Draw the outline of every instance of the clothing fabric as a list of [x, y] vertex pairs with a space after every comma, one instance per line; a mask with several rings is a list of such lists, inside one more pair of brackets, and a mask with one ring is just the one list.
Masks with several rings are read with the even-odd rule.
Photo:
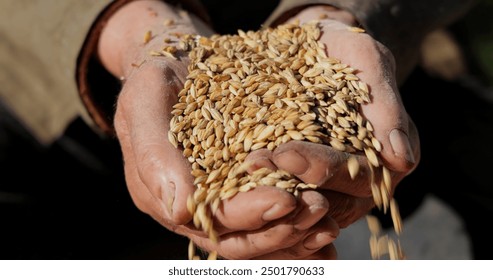
[[[7, 107], [11, 108], [14, 114], [38, 141], [48, 145], [61, 135], [68, 124], [78, 116], [82, 116], [91, 125], [95, 121], [89, 117], [86, 108], [79, 97], [76, 79], [77, 66], [82, 48], [90, 37], [91, 31], [104, 24], [105, 20], [117, 9], [132, 0], [119, 0], [115, 1], [107, 0], [68, 1], [48, 0], [5, 0], [0, 2], [0, 96]], [[188, 0], [183, 3], [194, 2]]]
[[85, 110], [77, 94], [77, 88], [74, 78], [77, 58], [88, 31], [99, 14], [110, 1], [89, 0], [85, 1], [29, 0], [2, 0], [0, 6], [0, 95], [6, 104], [38, 140], [43, 143], [52, 142], [76, 116], [86, 115]]

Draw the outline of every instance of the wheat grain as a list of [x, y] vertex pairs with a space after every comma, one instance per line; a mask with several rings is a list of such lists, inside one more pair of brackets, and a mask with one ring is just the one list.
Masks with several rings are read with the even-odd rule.
[[[180, 41], [179, 45], [182, 50], [189, 51], [189, 73], [179, 96], [179, 102], [173, 106], [168, 139], [172, 145], [183, 150], [183, 155], [192, 163], [192, 173], [197, 190], [187, 201], [187, 208], [193, 215], [194, 225], [208, 234], [211, 240], [217, 240], [212, 217], [223, 201], [261, 185], [276, 186], [297, 195], [305, 189], [317, 189], [316, 185], [303, 183], [293, 175], [281, 170], [272, 171], [264, 168], [248, 173], [251, 163], [245, 161], [249, 152], [265, 148], [271, 150], [286, 142], [294, 140], [320, 143], [347, 153], [357, 152], [366, 155], [370, 172], [370, 187], [376, 205], [380, 208], [397, 207], [390, 199], [390, 171], [381, 165], [377, 153], [382, 150], [382, 145], [373, 135], [373, 126], [360, 113], [360, 105], [371, 101], [368, 86], [355, 75], [356, 70], [336, 59], [326, 55], [325, 45], [317, 41], [322, 33], [317, 22], [301, 25], [293, 23], [260, 30], [256, 32], [239, 30], [238, 34], [204, 37], [185, 34], [174, 34]], [[354, 180], [360, 168], [355, 156], [349, 156], [347, 164], [350, 177]], [[383, 251], [383, 247], [378, 245], [376, 220], [372, 220], [372, 250]], [[174, 57], [176, 49], [164, 47], [162, 51], [150, 55]], [[381, 182], [375, 182], [374, 169], [382, 167], [383, 178]], [[194, 250], [189, 250], [190, 259], [197, 258]], [[372, 256], [381, 257], [378, 253], [372, 252]], [[215, 251], [208, 258], [216, 258]], [[390, 211], [398, 216], [398, 211]]]

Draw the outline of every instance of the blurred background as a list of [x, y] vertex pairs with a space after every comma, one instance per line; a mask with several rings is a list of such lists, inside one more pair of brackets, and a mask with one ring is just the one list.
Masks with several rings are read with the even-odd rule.
[[[493, 218], [493, 184], [490, 177], [493, 160], [493, 25], [489, 17], [493, 12], [493, 1], [483, 1], [463, 19], [445, 30], [440, 30], [428, 36], [421, 49], [423, 60], [400, 90], [408, 111], [418, 127], [422, 144], [422, 160], [416, 171], [404, 180], [397, 190], [396, 196], [405, 219], [404, 232], [400, 239], [407, 257], [411, 259], [492, 259], [493, 242], [489, 230], [482, 225]], [[102, 138], [91, 131], [81, 119], [75, 120], [55, 143], [47, 147], [38, 144], [12, 112], [0, 101], [0, 259], [186, 259], [188, 240], [170, 233], [134, 206], [125, 187], [120, 150], [116, 139]], [[336, 244], [341, 259], [370, 259], [368, 242], [369, 234], [366, 223], [363, 219], [343, 231]], [[375, 211], [388, 231], [392, 231], [389, 217]]]

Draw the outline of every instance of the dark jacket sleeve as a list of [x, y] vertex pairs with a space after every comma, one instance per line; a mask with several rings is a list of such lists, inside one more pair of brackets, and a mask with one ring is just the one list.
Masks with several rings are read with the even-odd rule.
[[266, 25], [274, 25], [279, 23], [283, 20], [297, 12], [303, 6], [320, 4], [329, 5], [349, 11], [357, 20], [364, 29], [377, 40], [381, 42], [391, 50], [396, 60], [398, 68], [403, 64], [409, 64], [408, 60], [413, 57], [413, 53], [416, 53], [420, 43], [426, 34], [438, 28], [443, 27], [453, 22], [465, 14], [477, 1], [473, 0], [359, 0], [281, 0], [280, 4], [268, 20]]

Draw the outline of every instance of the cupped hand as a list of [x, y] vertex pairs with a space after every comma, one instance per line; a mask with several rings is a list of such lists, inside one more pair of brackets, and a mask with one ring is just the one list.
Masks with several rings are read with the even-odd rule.
[[[232, 259], [271, 258], [334, 258], [335, 250], [330, 244], [338, 234], [338, 225], [330, 218], [324, 217], [328, 210], [326, 199], [317, 192], [306, 192], [298, 202], [291, 194], [273, 187], [260, 187], [245, 193], [241, 193], [223, 202], [214, 218], [214, 224], [220, 237], [217, 243], [212, 242], [201, 230], [197, 230], [191, 222], [192, 216], [188, 211], [186, 205], [187, 198], [195, 191], [191, 174], [191, 166], [180, 150], [170, 144], [167, 136], [171, 115], [172, 107], [177, 101], [177, 95], [183, 86], [187, 73], [187, 59], [185, 53], [176, 53], [178, 59], [148, 55], [152, 50], [159, 50], [166, 34], [153, 33], [153, 38], [142, 47], [142, 41], [127, 38], [133, 34], [140, 37], [148, 28], [142, 19], [129, 25], [128, 18], [123, 15], [134, 16], [140, 12], [149, 14], [151, 4], [153, 15], [173, 14], [173, 10], [160, 1], [137, 1], [122, 9], [122, 14], [117, 14], [113, 22], [109, 22], [103, 42], [102, 60], [115, 76], [124, 76], [125, 80], [117, 103], [114, 125], [124, 158], [125, 179], [131, 196], [137, 207], [170, 230], [189, 238], [205, 251], [217, 251], [220, 256]], [[149, 20], [148, 24], [162, 27], [163, 18]], [[180, 32], [193, 34], [194, 28], [184, 27]], [[122, 42], [139, 42], [126, 48]], [[135, 55], [119, 57], [126, 53]]]
[[[338, 226], [331, 219], [322, 219], [327, 210], [325, 199], [316, 193], [304, 196], [301, 202], [297, 202], [292, 195], [272, 187], [262, 187], [246, 193], [240, 193], [231, 199], [223, 201], [214, 223], [218, 231], [219, 239], [218, 243], [212, 242], [202, 231], [195, 229], [191, 221], [192, 217], [186, 207], [187, 197], [195, 192], [190, 164], [182, 154], [181, 150], [174, 148], [167, 139], [172, 107], [176, 102], [177, 93], [181, 89], [186, 72], [181, 62], [172, 60], [147, 63], [129, 76], [119, 97], [115, 119], [115, 126], [124, 157], [126, 182], [133, 201], [140, 210], [148, 214], [167, 228], [179, 234], [185, 235], [206, 251], [216, 251], [225, 258], [238, 259], [245, 259], [262, 256], [267, 257], [274, 253], [275, 258], [296, 256], [303, 258], [314, 253], [332, 241], [338, 233]], [[308, 239], [307, 247], [303, 246], [305, 239]], [[325, 236], [311, 235], [325, 233]], [[312, 228], [316, 223], [319, 228]]]
[[[383, 165], [390, 170], [392, 181], [392, 192], [400, 181], [414, 169], [419, 161], [420, 155], [419, 137], [415, 126], [405, 109], [398, 91], [395, 72], [396, 68], [392, 54], [388, 49], [366, 33], [356, 32], [349, 24], [354, 23], [348, 13], [324, 7], [317, 6], [306, 9], [293, 18], [305, 22], [320, 18], [327, 10], [331, 19], [320, 19], [322, 30], [320, 41], [326, 45], [327, 54], [358, 70], [356, 74], [363, 82], [367, 83], [370, 90], [371, 102], [362, 106], [362, 115], [371, 122], [374, 128], [374, 135], [382, 145], [380, 155]], [[366, 214], [374, 205], [370, 186], [371, 170], [364, 155], [341, 152], [325, 145], [297, 141], [293, 141], [282, 145], [272, 152], [261, 151], [250, 154], [249, 160], [258, 161], [260, 166], [265, 166], [290, 172], [306, 183], [318, 184], [320, 192], [326, 197], [329, 203], [328, 215], [334, 218], [340, 227], [346, 227]], [[354, 156], [360, 165], [359, 173], [355, 178], [351, 178], [347, 166], [348, 156]], [[374, 168], [376, 180], [380, 179], [382, 175], [380, 169]]]

